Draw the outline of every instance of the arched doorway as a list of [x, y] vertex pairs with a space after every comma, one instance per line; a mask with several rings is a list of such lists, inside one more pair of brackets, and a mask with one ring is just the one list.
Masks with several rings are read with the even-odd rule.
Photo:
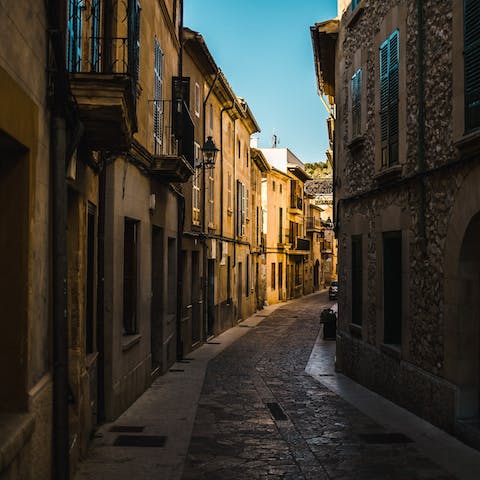
[[457, 194], [446, 239], [445, 261], [444, 310], [444, 333], [445, 345], [444, 368], [445, 378], [456, 386], [456, 406], [454, 414], [456, 419], [465, 419], [479, 416], [480, 412], [480, 195], [478, 191], [480, 180], [480, 169], [475, 169], [464, 181]]
[[314, 265], [313, 279], [314, 281], [314, 289], [315, 291], [319, 289], [319, 260], [317, 259]]

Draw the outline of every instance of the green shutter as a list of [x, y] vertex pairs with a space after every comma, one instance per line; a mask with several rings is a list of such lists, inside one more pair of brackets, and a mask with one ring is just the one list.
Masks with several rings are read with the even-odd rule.
[[358, 137], [361, 133], [361, 99], [362, 77], [362, 70], [358, 69], [352, 77], [351, 84], [352, 113], [352, 138]]
[[388, 115], [389, 131], [389, 165], [398, 164], [398, 146], [399, 124], [399, 38], [398, 29], [390, 36], [389, 49], [389, 111]]
[[464, 66], [465, 88], [465, 131], [467, 132], [480, 128], [480, 2], [477, 0], [464, 0]]
[[399, 33], [396, 29], [385, 42], [380, 47], [380, 118], [382, 167], [386, 167], [398, 163], [398, 143], [399, 121], [399, 110], [398, 106], [399, 96]]

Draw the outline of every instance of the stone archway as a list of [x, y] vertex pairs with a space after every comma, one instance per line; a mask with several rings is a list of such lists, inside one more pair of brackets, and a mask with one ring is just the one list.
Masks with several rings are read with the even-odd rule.
[[455, 415], [457, 419], [476, 417], [480, 414], [480, 192], [478, 188], [480, 181], [480, 169], [477, 169], [466, 178], [458, 193], [452, 213], [446, 243], [445, 272], [445, 295], [444, 326], [445, 350], [444, 369], [446, 378], [458, 387], [458, 391]]

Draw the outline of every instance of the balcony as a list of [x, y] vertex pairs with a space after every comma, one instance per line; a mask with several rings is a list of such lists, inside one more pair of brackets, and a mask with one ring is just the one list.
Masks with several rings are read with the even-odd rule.
[[153, 149], [154, 153], [151, 171], [154, 177], [165, 182], [175, 182], [182, 183], [187, 182], [190, 177], [194, 172], [194, 159], [193, 146], [194, 124], [187, 107], [184, 102], [183, 108], [179, 108], [174, 102], [167, 100], [154, 100], [153, 105], [154, 113], [153, 117], [154, 145]]
[[74, 59], [69, 59], [68, 66], [70, 73], [70, 87], [79, 109], [80, 117], [85, 129], [84, 135], [85, 141], [90, 148], [98, 150], [126, 150], [131, 145], [133, 133], [137, 130], [136, 107], [137, 83], [134, 75], [129, 67], [128, 38], [114, 37], [115, 38], [90, 37], [88, 55], [84, 57], [80, 55]]
[[291, 240], [291, 247], [289, 251], [287, 252], [291, 255], [306, 255], [310, 253], [310, 240], [308, 239], [298, 237]]
[[307, 232], [318, 232], [322, 231], [322, 226], [321, 219], [316, 217], [306, 217], [306, 226]]
[[290, 197], [289, 213], [297, 215], [301, 215], [303, 212], [303, 201], [302, 197], [294, 195]]

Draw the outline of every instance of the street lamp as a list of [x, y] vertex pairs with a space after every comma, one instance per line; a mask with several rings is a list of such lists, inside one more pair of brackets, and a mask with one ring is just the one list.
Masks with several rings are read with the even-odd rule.
[[208, 169], [214, 168], [216, 155], [219, 150], [216, 146], [211, 136], [208, 136], [202, 148], [202, 153], [203, 159], [201, 166]]

